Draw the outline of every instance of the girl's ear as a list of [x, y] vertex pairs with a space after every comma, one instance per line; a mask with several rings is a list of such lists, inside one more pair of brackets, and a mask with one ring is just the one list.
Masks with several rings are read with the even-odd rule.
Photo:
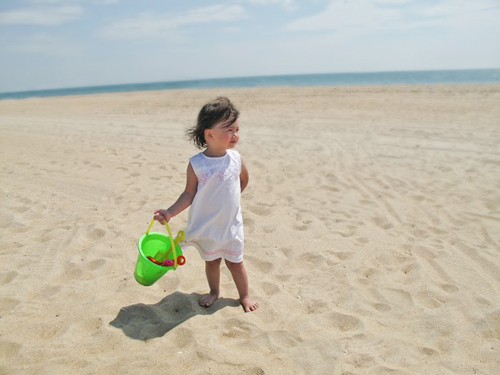
[[205, 139], [207, 139], [212, 138], [212, 134], [211, 129], [205, 129]]

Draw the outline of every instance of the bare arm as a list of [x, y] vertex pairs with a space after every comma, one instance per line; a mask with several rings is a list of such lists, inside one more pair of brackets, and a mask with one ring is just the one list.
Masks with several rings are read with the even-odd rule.
[[175, 216], [187, 208], [191, 205], [193, 201], [197, 191], [198, 181], [190, 162], [187, 169], [187, 179], [186, 186], [184, 191], [173, 205], [166, 210], [159, 209], [155, 211], [155, 215], [154, 218], [163, 224], [165, 219], [168, 223], [171, 218]]
[[241, 161], [242, 165], [242, 169], [240, 175], [240, 182], [241, 192], [243, 192], [249, 182], [249, 173], [245, 165], [242, 159]]

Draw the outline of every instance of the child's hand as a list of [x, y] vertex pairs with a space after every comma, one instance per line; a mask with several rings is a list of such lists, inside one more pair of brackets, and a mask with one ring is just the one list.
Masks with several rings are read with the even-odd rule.
[[168, 210], [166, 210], [159, 209], [155, 211], [154, 219], [158, 221], [162, 224], [164, 224], [165, 220], [167, 222], [169, 222], [173, 215]]

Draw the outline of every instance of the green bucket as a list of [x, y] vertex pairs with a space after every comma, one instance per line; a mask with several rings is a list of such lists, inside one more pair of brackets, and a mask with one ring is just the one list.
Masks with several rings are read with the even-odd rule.
[[[145, 286], [151, 286], [167, 272], [176, 269], [178, 265], [183, 265], [185, 262], [181, 247], [177, 243], [184, 238], [184, 232], [180, 231], [175, 240], [172, 240], [172, 235], [167, 222], [165, 223], [170, 236], [161, 233], [153, 232], [149, 232], [154, 222], [154, 219], [150, 225], [148, 231], [139, 239], [138, 246], [139, 253], [135, 269], [134, 276], [137, 282]], [[160, 252], [164, 253], [168, 252], [167, 258], [173, 261], [174, 265], [169, 267], [157, 264], [148, 258], [148, 256], [153, 257]], [[175, 251], [169, 251], [173, 247]]]

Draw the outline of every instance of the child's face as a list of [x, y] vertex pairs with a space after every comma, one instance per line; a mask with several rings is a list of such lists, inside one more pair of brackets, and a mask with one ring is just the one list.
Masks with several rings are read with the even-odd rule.
[[239, 140], [239, 120], [237, 119], [234, 123], [228, 126], [226, 122], [222, 122], [217, 124], [212, 128], [207, 130], [206, 139], [208, 144], [213, 147], [228, 149], [231, 149], [235, 147]]

